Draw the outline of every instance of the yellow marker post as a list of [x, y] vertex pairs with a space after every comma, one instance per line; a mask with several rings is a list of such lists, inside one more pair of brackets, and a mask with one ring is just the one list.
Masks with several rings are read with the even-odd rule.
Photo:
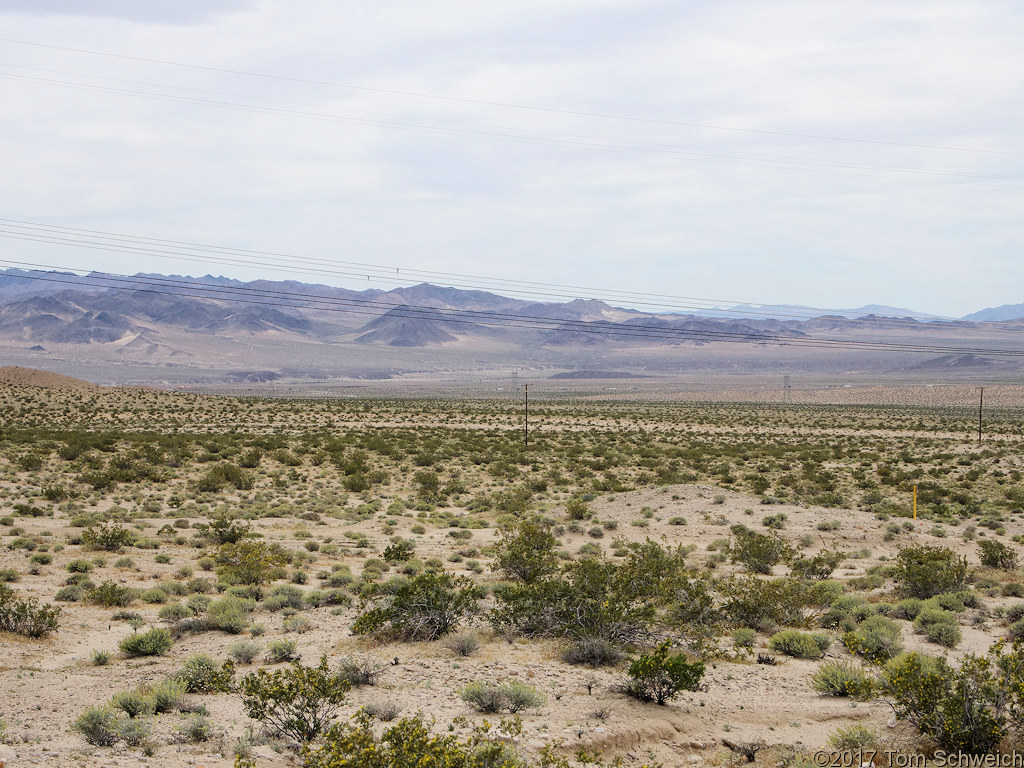
[[917, 504], [917, 484], [913, 488], [913, 518], [916, 522]]

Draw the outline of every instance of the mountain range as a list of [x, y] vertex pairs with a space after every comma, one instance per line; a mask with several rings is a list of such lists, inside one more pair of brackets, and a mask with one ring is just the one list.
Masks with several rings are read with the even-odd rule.
[[590, 299], [543, 303], [480, 291], [423, 284], [389, 290], [355, 290], [293, 281], [243, 281], [209, 276], [200, 278], [143, 274], [128, 278], [97, 273], [82, 276], [69, 273], [0, 270], [0, 352], [7, 363], [36, 365], [47, 358], [65, 373], [102, 372], [91, 379], [121, 383], [258, 382], [285, 379], [385, 378], [423, 374], [459, 376], [521, 369], [580, 379], [603, 372], [609, 377], [666, 375], [703, 370], [745, 372], [796, 370], [840, 371], [917, 370], [926, 372], [971, 370], [1018, 375], [1021, 359], [992, 353], [1022, 347], [1024, 304], [983, 310], [960, 320], [927, 317], [892, 308], [875, 306], [817, 314], [808, 307], [740, 307], [683, 314], [642, 312]]

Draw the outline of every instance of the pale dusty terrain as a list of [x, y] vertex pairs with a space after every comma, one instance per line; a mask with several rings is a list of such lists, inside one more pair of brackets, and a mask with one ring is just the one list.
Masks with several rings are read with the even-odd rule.
[[[354, 690], [343, 717], [367, 701], [397, 700], [404, 715], [420, 711], [443, 725], [459, 714], [480, 722], [455, 691], [472, 680], [526, 679], [549, 696], [545, 707], [524, 713], [523, 745], [528, 753], [554, 738], [623, 756], [627, 765], [639, 765], [653, 757], [669, 766], [718, 764], [729, 754], [721, 740], [757, 741], [818, 748], [838, 726], [858, 721], [879, 728], [884, 738], [898, 739], [889, 707], [882, 702], [858, 703], [816, 695], [806, 683], [818, 662], [779, 658], [780, 666], [758, 665], [747, 659], [709, 663], [705, 692], [687, 693], [664, 707], [631, 701], [611, 689], [622, 674], [605, 669], [592, 671], [560, 662], [554, 642], [505, 641], [483, 632], [488, 641], [476, 655], [460, 659], [438, 642], [377, 646], [352, 636], [348, 628], [357, 611], [354, 607], [339, 616], [325, 608], [306, 611], [316, 628], [297, 637], [304, 662], [355, 654], [377, 659], [388, 666], [380, 686]], [[165, 658], [126, 660], [119, 657], [107, 668], [89, 665], [90, 652], [98, 648], [112, 649], [130, 630], [125, 624], [108, 620], [112, 610], [74, 604], [66, 606], [60, 632], [43, 643], [4, 635], [0, 641], [4, 656], [0, 687], [5, 693], [2, 712], [17, 759], [10, 765], [101, 766], [152, 764], [171, 768], [229, 766], [232, 743], [249, 725], [236, 698], [228, 695], [192, 697], [205, 703], [223, 735], [218, 741], [197, 745], [162, 744], [153, 758], [144, 758], [136, 748], [89, 748], [68, 726], [84, 708], [143, 681], [158, 682], [192, 653], [206, 652], [222, 658], [225, 647], [239, 637], [212, 632], [183, 637]], [[615, 534], [637, 542], [647, 537], [664, 544], [696, 544], [691, 560], [698, 563], [708, 556], [707, 544], [728, 534], [728, 523], [759, 521], [764, 514], [788, 514], [785, 535], [795, 541], [806, 533], [834, 548], [870, 551], [870, 556], [848, 561], [836, 576], [847, 579], [896, 554], [898, 547], [912, 542], [948, 545], [962, 551], [976, 564], [976, 546], [951, 535], [940, 540], [928, 533], [929, 523], [888, 543], [882, 539], [885, 524], [862, 511], [774, 505], [762, 508], [756, 499], [707, 486], [687, 485], [620, 493], [593, 501], [596, 517], [620, 522]], [[166, 546], [160, 550], [172, 556], [170, 565], [155, 564], [144, 552], [132, 553], [139, 570], [115, 569], [109, 562], [93, 575], [141, 587], [191, 561], [189, 548]], [[66, 573], [63, 566], [79, 552], [64, 550], [40, 576], [24, 575], [17, 589], [45, 599], [56, 591]], [[952, 655], [983, 649], [1006, 630], [997, 620], [980, 618], [977, 626], [964, 626], [964, 640]], [[416, 554], [444, 558], [457, 545], [439, 531], [425, 536]], [[66, 535], [65, 520], [40, 518], [19, 521], [29, 534]], [[258, 528], [271, 539], [297, 547], [284, 521], [262, 520]], [[291, 757], [257, 746], [258, 766], [294, 765]], [[265, 640], [282, 635], [280, 614], [258, 613], [257, 620], [266, 626]], [[0, 549], [0, 565], [24, 569], [27, 553]], [[910, 632], [910, 624], [903, 622], [907, 647], [942, 652]], [[372, 519], [345, 530], [364, 529], [379, 547], [386, 542]], [[339, 539], [343, 526], [328, 518], [314, 533]], [[656, 510], [647, 528], [631, 526], [644, 505]], [[156, 625], [158, 606], [138, 604], [131, 607]], [[585, 533], [563, 538], [570, 552], [591, 540]], [[494, 538], [494, 529], [474, 530], [472, 544], [480, 545]], [[814, 528], [821, 520], [839, 520], [840, 530], [823, 534]], [[360, 559], [347, 550], [338, 556], [358, 573]], [[849, 656], [837, 641], [827, 657]], [[1008, 534], [1024, 532], [1018, 519], [1007, 525]], [[676, 514], [687, 518], [687, 526], [666, 524]], [[414, 519], [403, 518], [397, 533], [404, 534]], [[583, 686], [590, 676], [597, 680], [592, 695]], [[988, 598], [986, 608], [1014, 600]], [[764, 651], [765, 636], [756, 645]]]

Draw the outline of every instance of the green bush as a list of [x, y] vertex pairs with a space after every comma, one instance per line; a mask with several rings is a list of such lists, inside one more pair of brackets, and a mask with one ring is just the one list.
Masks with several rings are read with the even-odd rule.
[[379, 638], [407, 641], [416, 640], [434, 640], [451, 632], [474, 609], [481, 594], [479, 587], [465, 577], [453, 577], [447, 573], [424, 572], [401, 582], [390, 595], [378, 585], [371, 587], [369, 600], [373, 605], [358, 617], [352, 627], [353, 633], [374, 635]]
[[90, 590], [85, 594], [85, 600], [90, 603], [107, 607], [126, 607], [136, 600], [136, 592], [129, 587], [110, 581], [106, 581]]
[[131, 718], [150, 715], [154, 714], [156, 706], [155, 701], [151, 694], [139, 688], [136, 688], [114, 694], [109, 703], [113, 709], [122, 711]]
[[113, 523], [105, 524], [95, 527], [88, 527], [82, 533], [82, 543], [88, 549], [116, 552], [134, 543], [135, 537], [132, 531]]
[[187, 691], [186, 683], [180, 679], [172, 677], [154, 686], [151, 693], [154, 704], [154, 709], [157, 714], [179, 710], [184, 704], [184, 698]]
[[170, 650], [173, 641], [170, 632], [163, 628], [152, 628], [144, 632], [132, 634], [124, 638], [118, 646], [121, 651], [131, 657], [164, 655]]
[[210, 602], [203, 616], [203, 623], [206, 628], [222, 631], [231, 634], [239, 634], [250, 624], [249, 612], [255, 608], [255, 602], [244, 598], [238, 598], [230, 595], [219, 600]]
[[742, 526], [733, 526], [734, 540], [730, 545], [729, 555], [732, 562], [741, 564], [750, 572], [769, 575], [775, 565], [792, 557], [795, 551], [778, 533], [761, 534]]
[[572, 642], [564, 648], [561, 655], [563, 661], [572, 664], [584, 665], [594, 667], [617, 665], [624, 657], [623, 649], [619, 645], [603, 638], [597, 637], [582, 637]]
[[218, 575], [229, 583], [252, 585], [259, 585], [283, 575], [283, 567], [288, 561], [288, 555], [279, 545], [244, 539], [233, 543], [224, 544], [219, 547], [216, 558]]
[[724, 600], [721, 609], [726, 618], [736, 625], [752, 628], [764, 632], [773, 631], [780, 626], [805, 625], [808, 620], [808, 611], [832, 603], [836, 598], [836, 583], [827, 581], [802, 581], [789, 577], [773, 579], [761, 579], [754, 576], [736, 576], [719, 583], [719, 592]]
[[842, 640], [850, 652], [861, 656], [873, 662], [883, 663], [897, 655], [902, 649], [902, 640], [899, 625], [889, 618], [877, 614], [869, 617], [859, 624], [856, 629], [845, 633]]
[[967, 570], [966, 558], [957, 554], [948, 548], [923, 545], [917, 545], [901, 549], [896, 558], [895, 580], [901, 591], [909, 596], [925, 599], [942, 593], [962, 590], [966, 584]]
[[317, 667], [305, 667], [296, 661], [287, 668], [269, 672], [263, 668], [247, 675], [240, 681], [239, 692], [246, 715], [302, 743], [306, 743], [317, 737], [326, 728], [340, 708], [350, 687], [348, 681], [339, 673], [330, 672], [325, 655]]
[[557, 571], [559, 562], [556, 552], [558, 541], [548, 526], [535, 519], [520, 520], [503, 530], [496, 545], [497, 549], [495, 560], [496, 568], [509, 578], [531, 583], [536, 581]]
[[519, 681], [514, 680], [506, 683], [494, 683], [478, 681], [466, 685], [460, 692], [460, 697], [480, 712], [493, 713], [504, 711], [515, 713], [527, 709], [541, 707], [547, 698], [535, 688]]
[[739, 627], [732, 631], [731, 636], [734, 646], [738, 648], [743, 648], [747, 649], [752, 648], [756, 640], [757, 634], [755, 630], [744, 627]]
[[0, 583], [0, 632], [8, 632], [32, 638], [39, 638], [57, 630], [61, 609], [39, 604], [35, 598], [19, 598], [15, 592], [4, 584]]
[[296, 641], [288, 639], [279, 639], [268, 642], [266, 658], [271, 663], [276, 663], [299, 660], [299, 656], [296, 652], [297, 645]]
[[950, 667], [945, 659], [914, 653], [902, 654], [886, 664], [880, 691], [887, 697], [898, 719], [907, 721], [944, 752], [982, 755], [991, 753], [1005, 738], [1018, 739], [1024, 734], [1024, 721], [1019, 704], [1020, 691], [1024, 688], [1024, 648], [1017, 642], [1008, 653], [1002, 643], [995, 643], [984, 656], [965, 655], [957, 668]]
[[824, 661], [812, 676], [811, 681], [812, 688], [820, 694], [861, 699], [870, 699], [874, 686], [874, 681], [864, 668], [847, 660]]
[[696, 691], [704, 672], [704, 665], [701, 661], [688, 662], [683, 654], [669, 655], [670, 641], [663, 641], [652, 654], [644, 654], [630, 662], [627, 671], [627, 679], [622, 688], [625, 694], [642, 701], [654, 701], [660, 705], [665, 705], [666, 701], [677, 696], [680, 691]]
[[812, 659], [818, 659], [822, 657], [832, 642], [832, 638], [823, 634], [812, 634], [793, 629], [787, 629], [773, 635], [769, 642], [769, 648], [795, 658]]
[[229, 656], [236, 662], [248, 664], [252, 663], [259, 654], [262, 649], [261, 643], [243, 640], [229, 646], [227, 650]]
[[226, 661], [219, 665], [210, 655], [200, 653], [191, 656], [185, 660], [181, 669], [175, 674], [175, 678], [183, 683], [187, 692], [194, 693], [213, 693], [230, 692], [233, 688], [235, 670], [231, 661]]
[[983, 566], [1003, 570], [1012, 570], [1017, 568], [1019, 556], [1012, 548], [1001, 542], [991, 539], [978, 540], [980, 561]]
[[[453, 735], [436, 735], [420, 716], [405, 718], [378, 736], [373, 731], [373, 716], [365, 708], [354, 716], [355, 725], [344, 723], [335, 725], [326, 732], [322, 745], [306, 753], [304, 768], [418, 768], [422, 766], [450, 766], [454, 768], [524, 768], [526, 762], [517, 753], [511, 741], [521, 730], [514, 721], [503, 721], [494, 737], [488, 724], [477, 726], [467, 740], [461, 741]], [[541, 764], [555, 768], [562, 768], [569, 763], [549, 749], [543, 749]]]
[[81, 734], [88, 744], [96, 746], [111, 746], [117, 743], [121, 738], [120, 730], [124, 720], [123, 716], [108, 705], [87, 708], [72, 724], [71, 728]]

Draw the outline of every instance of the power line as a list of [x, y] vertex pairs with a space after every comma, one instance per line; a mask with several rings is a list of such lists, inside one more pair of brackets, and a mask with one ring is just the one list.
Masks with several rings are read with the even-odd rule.
[[[224, 286], [171, 278], [130, 276], [106, 273], [86, 275], [72, 281], [61, 275], [31, 275], [23, 278], [81, 286], [81, 280], [90, 280], [105, 288], [123, 288], [149, 293], [168, 293], [180, 297], [211, 299], [264, 306], [360, 314], [378, 316], [387, 313], [397, 317], [458, 324], [563, 332], [682, 341], [720, 341], [732, 343], [778, 344], [797, 347], [888, 352], [917, 352], [935, 354], [971, 354], [1015, 358], [1024, 356], [1024, 350], [887, 342], [856, 341], [752, 332], [719, 331], [704, 329], [669, 328], [637, 324], [556, 319], [514, 313], [440, 308], [412, 305], [403, 305], [351, 297], [334, 297], [311, 295], [305, 292], [293, 292], [238, 286]], [[54, 269], [67, 269], [50, 265], [32, 265]], [[0, 263], [25, 264], [0, 259]]]
[[24, 46], [175, 67], [240, 76], [406, 97], [412, 97], [445, 102], [459, 103], [572, 116], [740, 133], [897, 147], [971, 153], [1018, 156], [1024, 155], [1020, 152], [866, 139], [860, 138], [743, 128], [712, 124], [658, 119], [618, 114], [572, 110], [556, 108], [389, 89], [234, 69], [166, 60], [5, 38], [0, 38], [0, 42]]
[[[356, 279], [369, 279], [390, 284], [414, 285], [427, 280], [442, 280], [453, 287], [477, 290], [499, 290], [519, 296], [544, 300], [570, 300], [584, 296], [608, 302], [623, 303], [659, 312], [689, 310], [735, 316], [735, 309], [722, 309], [721, 305], [739, 305], [745, 303], [737, 300], [692, 297], [644, 292], [616, 291], [584, 286], [532, 281], [515, 280], [366, 263], [298, 257], [276, 252], [208, 245], [0, 218], [0, 237], [118, 253], [153, 256], [175, 260], [259, 268], [278, 272], [293, 273], [297, 270], [310, 275]], [[743, 310], [744, 314], [772, 318], [811, 319], [830, 313], [841, 314], [844, 310], [824, 308], [807, 309], [761, 304], [758, 309]]]

